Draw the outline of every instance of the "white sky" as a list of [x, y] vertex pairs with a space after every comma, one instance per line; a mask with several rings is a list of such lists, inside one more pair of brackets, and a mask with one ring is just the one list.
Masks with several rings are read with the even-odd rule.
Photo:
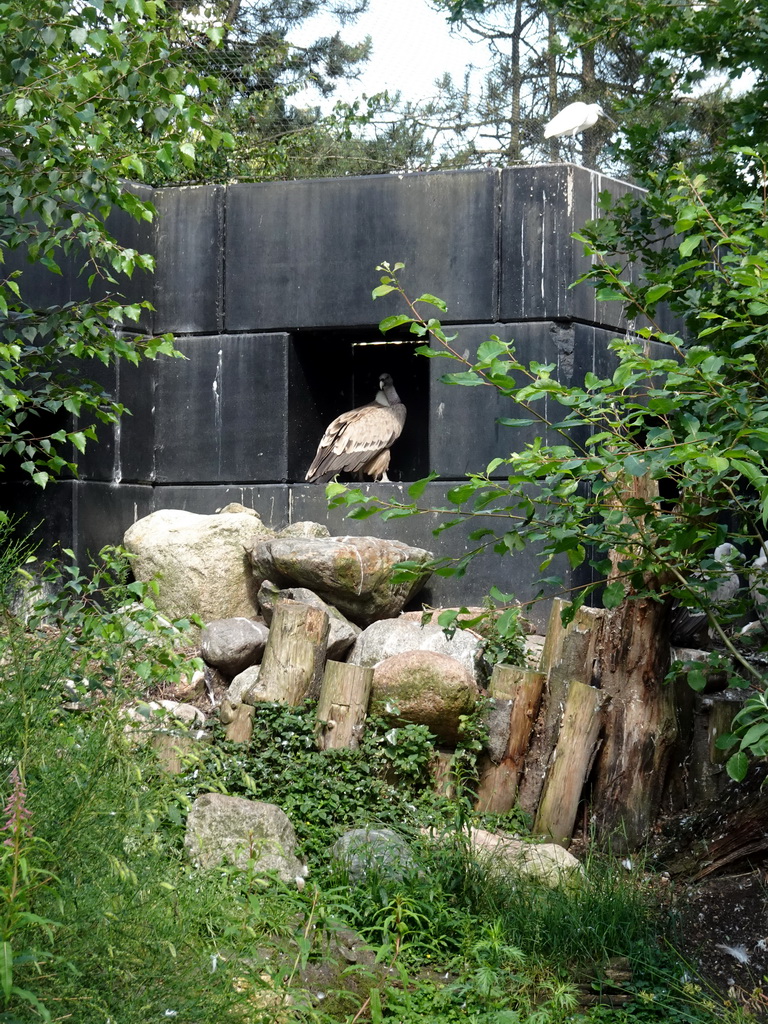
[[[404, 100], [426, 100], [436, 95], [435, 81], [446, 71], [450, 71], [457, 84], [462, 84], [467, 64], [483, 65], [487, 63], [487, 51], [481, 43], [477, 45], [450, 30], [445, 12], [437, 12], [424, 0], [370, 0], [368, 13], [341, 29], [342, 38], [349, 42], [359, 42], [369, 34], [372, 39], [372, 55], [359, 81], [339, 86], [333, 99], [351, 100], [364, 94], [369, 95], [382, 91], [401, 92]], [[293, 33], [291, 38], [300, 44], [334, 32], [337, 26], [332, 19], [321, 16], [307, 23], [300, 33]]]

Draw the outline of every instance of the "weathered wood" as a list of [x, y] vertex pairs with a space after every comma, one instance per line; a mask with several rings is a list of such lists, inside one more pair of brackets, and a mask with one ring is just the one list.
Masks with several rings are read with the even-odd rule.
[[497, 665], [494, 670], [489, 689], [491, 696], [502, 700], [511, 699], [506, 748], [499, 763], [495, 763], [489, 758], [481, 765], [476, 807], [481, 812], [504, 813], [510, 810], [516, 802], [518, 784], [541, 700], [545, 679], [545, 674], [529, 669]]
[[600, 729], [602, 697], [600, 691], [575, 679], [569, 685], [556, 748], [548, 772], [533, 828], [534, 833], [550, 836], [554, 842], [567, 845], [571, 839], [582, 792], [591, 764]]
[[246, 743], [250, 741], [253, 731], [253, 720], [255, 713], [255, 709], [252, 705], [240, 704], [235, 710], [233, 718], [226, 727], [225, 733], [226, 739], [233, 742]]
[[768, 851], [768, 793], [765, 786], [768, 781], [768, 769], [762, 764], [752, 765], [745, 780], [726, 789], [713, 803], [698, 810], [687, 810], [680, 815], [662, 821], [658, 836], [654, 837], [651, 853], [653, 863], [668, 870], [673, 875], [682, 875], [694, 880], [757, 854], [762, 861]]
[[718, 749], [716, 743], [718, 737], [730, 732], [733, 718], [742, 707], [745, 699], [744, 691], [731, 691], [697, 696], [694, 703], [693, 732], [688, 773], [690, 802], [695, 805], [713, 801], [729, 784], [733, 785], [725, 770], [725, 764], [731, 752]]
[[660, 809], [666, 776], [677, 733], [673, 687], [664, 684], [669, 662], [668, 612], [664, 603], [646, 599], [627, 600], [604, 616], [596, 647], [596, 680], [609, 702], [604, 711], [604, 739], [597, 760], [592, 793], [592, 815], [601, 836], [612, 837], [615, 849], [635, 849], [646, 841]]
[[357, 749], [363, 732], [373, 678], [373, 668], [354, 665], [329, 660], [325, 667], [316, 714], [317, 728], [317, 745], [320, 750], [335, 748]]
[[328, 615], [324, 610], [299, 602], [284, 600], [276, 605], [259, 675], [258, 690], [259, 700], [272, 701], [296, 705], [308, 698], [315, 699], [319, 696], [330, 625]]
[[177, 735], [167, 732], [159, 732], [152, 735], [151, 744], [160, 762], [170, 774], [180, 774], [185, 767], [184, 759], [189, 757], [195, 746], [196, 740], [191, 736], [181, 734]]
[[568, 685], [574, 679], [588, 685], [592, 683], [596, 629], [604, 613], [602, 609], [580, 607], [567, 627], [562, 626], [561, 613], [567, 602], [557, 599], [553, 604], [547, 635], [553, 638], [542, 655], [541, 672], [546, 670], [547, 676], [542, 709], [537, 720], [535, 732], [525, 759], [524, 775], [519, 787], [518, 802], [525, 812], [535, 816], [541, 795], [548, 766], [557, 741]]

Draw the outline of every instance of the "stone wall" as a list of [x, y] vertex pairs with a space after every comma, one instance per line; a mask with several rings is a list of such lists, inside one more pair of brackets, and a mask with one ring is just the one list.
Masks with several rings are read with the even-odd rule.
[[[451, 482], [528, 439], [526, 432], [498, 426], [495, 415], [511, 415], [487, 389], [463, 389], [439, 383], [447, 363], [418, 356], [408, 335], [385, 342], [376, 325], [387, 314], [403, 311], [393, 297], [371, 301], [378, 263], [404, 261], [403, 283], [413, 296], [426, 290], [448, 301], [448, 332], [459, 331], [458, 349], [471, 351], [490, 334], [516, 340], [521, 358], [556, 363], [558, 378], [578, 382], [588, 370], [601, 374], [610, 366], [606, 344], [622, 328], [615, 304], [598, 303], [590, 285], [570, 286], [588, 266], [581, 246], [569, 236], [595, 215], [600, 191], [625, 192], [629, 186], [572, 164], [530, 167], [147, 190], [158, 211], [152, 226], [116, 216], [113, 228], [124, 243], [156, 254], [157, 271], [127, 283], [130, 298], [148, 297], [155, 307], [142, 326], [157, 333], [172, 331], [186, 360], [159, 359], [138, 367], [86, 368], [133, 412], [80, 458], [80, 477], [41, 492], [24, 480], [4, 482], [4, 506], [28, 511], [30, 523], [42, 520], [46, 541], [59, 540], [82, 558], [105, 543], [118, 543], [131, 522], [155, 509], [176, 507], [207, 514], [234, 500], [255, 508], [272, 525], [305, 519], [325, 521], [334, 533], [380, 533], [443, 552], [462, 553], [470, 542], [460, 528], [433, 538], [434, 516], [390, 522], [346, 520], [326, 508], [323, 487], [301, 482], [325, 425], [339, 412], [372, 399], [380, 371], [390, 372], [409, 411], [405, 429], [392, 451], [391, 484], [375, 486], [401, 495], [409, 482], [434, 470]], [[429, 597], [438, 603], [478, 602], [493, 583], [524, 598], [536, 590], [540, 574], [534, 552], [513, 557], [484, 556], [463, 580], [437, 580]], [[85, 281], [72, 266], [59, 279], [38, 266], [28, 268], [44, 306], [83, 296]], [[424, 496], [439, 505], [446, 485], [435, 481]]]

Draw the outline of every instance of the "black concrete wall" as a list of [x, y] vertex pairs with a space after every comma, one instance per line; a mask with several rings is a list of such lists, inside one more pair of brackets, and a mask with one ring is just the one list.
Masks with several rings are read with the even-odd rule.
[[[467, 548], [469, 527], [433, 536], [436, 516], [388, 522], [348, 520], [326, 508], [323, 487], [302, 482], [324, 427], [338, 413], [372, 399], [380, 371], [390, 372], [409, 411], [405, 429], [392, 451], [391, 484], [375, 485], [383, 493], [405, 494], [406, 483], [433, 470], [450, 482], [531, 440], [539, 430], [499, 427], [495, 417], [516, 415], [491, 389], [448, 386], [439, 377], [453, 367], [444, 360], [423, 358], [408, 334], [385, 339], [376, 326], [384, 316], [405, 310], [395, 296], [372, 302], [377, 263], [404, 261], [403, 283], [412, 297], [426, 291], [443, 297], [450, 307], [443, 321], [460, 336], [455, 347], [470, 354], [492, 333], [516, 342], [521, 359], [551, 362], [559, 379], [578, 382], [588, 369], [602, 375], [611, 368], [607, 342], [624, 329], [615, 304], [597, 303], [589, 285], [570, 286], [588, 265], [581, 246], [569, 236], [597, 213], [597, 194], [606, 189], [617, 195], [630, 187], [573, 164], [530, 167], [155, 190], [156, 219], [151, 228], [119, 217], [114, 225], [120, 240], [157, 256], [156, 275], [130, 282], [130, 298], [148, 297], [155, 307], [143, 327], [156, 333], [173, 331], [184, 360], [162, 358], [136, 367], [88, 368], [132, 413], [80, 457], [80, 477], [40, 492], [24, 480], [3, 483], [5, 507], [29, 510], [29, 521], [42, 520], [47, 543], [57, 539], [80, 555], [121, 539], [127, 526], [152, 510], [176, 507], [209, 514], [233, 500], [256, 509], [274, 526], [304, 519], [326, 522], [334, 533], [393, 535], [441, 553], [462, 554]], [[509, 559], [485, 555], [463, 580], [435, 580], [429, 598], [440, 603], [479, 602], [492, 584], [528, 599], [541, 576], [534, 552]], [[37, 269], [25, 272], [45, 306], [81, 295], [82, 279], [73, 265], [59, 279]], [[446, 485], [435, 481], [425, 497], [439, 505]]]

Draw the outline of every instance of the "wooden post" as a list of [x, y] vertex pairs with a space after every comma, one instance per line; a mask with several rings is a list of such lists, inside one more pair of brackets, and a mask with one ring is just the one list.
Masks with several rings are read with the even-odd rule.
[[543, 792], [534, 823], [533, 833], [550, 836], [554, 842], [567, 846], [571, 840], [582, 790], [591, 766], [601, 724], [600, 710], [602, 701], [600, 690], [575, 680], [570, 683], [555, 751], [547, 775]]
[[246, 743], [250, 741], [253, 731], [253, 720], [255, 713], [255, 707], [250, 705], [241, 704], [234, 710], [234, 715], [226, 727], [225, 732], [226, 739], [233, 742]]
[[540, 704], [545, 678], [544, 674], [533, 670], [509, 666], [495, 665], [489, 689], [491, 696], [500, 699], [511, 699], [512, 703], [509, 714], [509, 731], [506, 749], [501, 761], [496, 765], [489, 757], [481, 768], [476, 807], [481, 812], [504, 813], [514, 806], [517, 796], [517, 788], [529, 742]]
[[595, 654], [596, 626], [602, 620], [603, 609], [581, 607], [567, 627], [562, 626], [561, 613], [567, 602], [557, 599], [553, 602], [541, 664], [541, 671], [547, 673], [544, 706], [536, 725], [536, 732], [525, 760], [525, 773], [519, 788], [518, 801], [523, 810], [535, 816], [541, 796], [548, 767], [556, 745], [569, 684], [574, 679], [588, 686], [592, 682]]
[[320, 750], [335, 748], [357, 749], [363, 730], [373, 679], [373, 668], [360, 666], [329, 660], [326, 664], [316, 713], [317, 729], [317, 745]]
[[690, 753], [689, 784], [691, 803], [701, 805], [714, 801], [731, 782], [725, 770], [725, 763], [732, 752], [719, 749], [716, 745], [717, 738], [730, 732], [733, 719], [738, 711], [744, 706], [745, 692], [732, 690], [708, 695], [697, 695], [694, 704], [693, 736]]
[[283, 600], [275, 608], [258, 680], [258, 700], [273, 701], [296, 705], [308, 698], [317, 698], [319, 694], [329, 632], [329, 618], [324, 610], [299, 602]]

